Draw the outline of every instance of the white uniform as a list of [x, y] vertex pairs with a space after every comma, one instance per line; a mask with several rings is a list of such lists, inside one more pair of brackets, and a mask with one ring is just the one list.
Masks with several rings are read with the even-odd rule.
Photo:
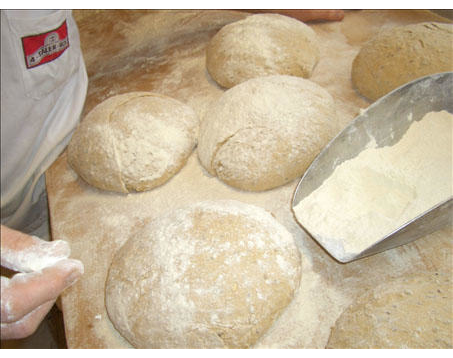
[[1, 10], [1, 222], [7, 226], [29, 232], [47, 218], [44, 172], [65, 148], [79, 119], [85, 100], [88, 80], [80, 46], [79, 32], [70, 10]]

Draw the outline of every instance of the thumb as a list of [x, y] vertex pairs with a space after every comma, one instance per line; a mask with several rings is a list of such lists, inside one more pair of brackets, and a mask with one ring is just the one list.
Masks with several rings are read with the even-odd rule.
[[47, 241], [43, 240], [35, 236], [31, 236], [21, 232], [14, 230], [2, 225], [1, 228], [1, 265], [14, 271], [27, 272], [38, 271], [59, 261], [68, 258], [71, 252], [69, 244], [65, 240]]
[[37, 307], [48, 301], [57, 298], [64, 289], [70, 286], [78, 280], [83, 273], [84, 269], [82, 262], [78, 260], [68, 259], [64, 259], [46, 268], [41, 271], [24, 274], [16, 274], [10, 281], [2, 276], [1, 297], [1, 322], [8, 322], [16, 321]]

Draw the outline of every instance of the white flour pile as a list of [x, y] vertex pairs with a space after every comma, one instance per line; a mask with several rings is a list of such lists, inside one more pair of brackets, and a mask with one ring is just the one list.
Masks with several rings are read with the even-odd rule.
[[300, 202], [294, 209], [298, 221], [324, 246], [337, 258], [346, 260], [362, 251], [411, 219], [452, 196], [452, 141], [453, 115], [445, 111], [427, 113], [421, 121], [413, 123], [399, 142], [392, 146], [377, 148], [375, 144], [369, 146], [356, 157], [337, 166], [331, 176], [325, 180], [323, 184]]

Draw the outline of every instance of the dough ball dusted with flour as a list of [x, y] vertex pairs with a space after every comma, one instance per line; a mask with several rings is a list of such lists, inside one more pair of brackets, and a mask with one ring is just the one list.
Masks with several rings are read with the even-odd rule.
[[365, 44], [353, 61], [352, 70], [352, 82], [359, 92], [366, 97], [374, 101], [398, 87], [406, 83], [426, 75], [453, 70], [453, 53], [452, 49], [453, 29], [453, 24], [448, 24], [433, 22], [422, 23], [396, 27], [383, 30]]
[[106, 282], [106, 307], [110, 318], [116, 329], [136, 348], [244, 348], [252, 346], [269, 327], [291, 301], [300, 282], [300, 254], [291, 234], [265, 210], [248, 204], [227, 200], [195, 203], [151, 222], [122, 246], [113, 259]]
[[280, 74], [298, 76], [306, 78], [310, 77], [313, 70], [319, 59], [319, 51], [316, 41], [316, 34], [310, 27], [299, 21], [290, 17], [276, 14], [260, 14], [250, 16], [242, 20], [226, 25], [212, 38], [207, 47], [206, 60], [207, 70], [216, 82], [222, 86], [228, 88], [255, 77]]
[[340, 316], [331, 332], [327, 348], [347, 349], [396, 349], [405, 348], [414, 349], [453, 348], [453, 341], [452, 280], [450, 274], [422, 273], [412, 277], [401, 278], [386, 282], [363, 294], [349, 307]]
[[336, 133], [338, 128], [333, 99], [327, 91], [313, 82], [298, 77], [277, 75], [251, 79], [226, 91], [207, 111], [200, 125], [198, 152], [200, 162], [208, 172], [230, 185], [243, 190], [258, 191], [271, 189], [289, 182], [302, 174], [320, 151]]
[[188, 106], [167, 96], [148, 92], [132, 92], [112, 97], [97, 105], [78, 126], [68, 147], [68, 161], [72, 168], [88, 183], [101, 189], [125, 193], [133, 191], [143, 191], [151, 189], [164, 183], [182, 168], [195, 146], [198, 128], [198, 119], [194, 111]]

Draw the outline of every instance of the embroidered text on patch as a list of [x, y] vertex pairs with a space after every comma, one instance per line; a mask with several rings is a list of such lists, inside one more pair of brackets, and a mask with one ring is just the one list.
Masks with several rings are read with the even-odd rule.
[[22, 42], [24, 53], [26, 67], [29, 69], [54, 60], [60, 56], [69, 46], [68, 34], [66, 21], [64, 21], [58, 28], [45, 33], [23, 37]]

